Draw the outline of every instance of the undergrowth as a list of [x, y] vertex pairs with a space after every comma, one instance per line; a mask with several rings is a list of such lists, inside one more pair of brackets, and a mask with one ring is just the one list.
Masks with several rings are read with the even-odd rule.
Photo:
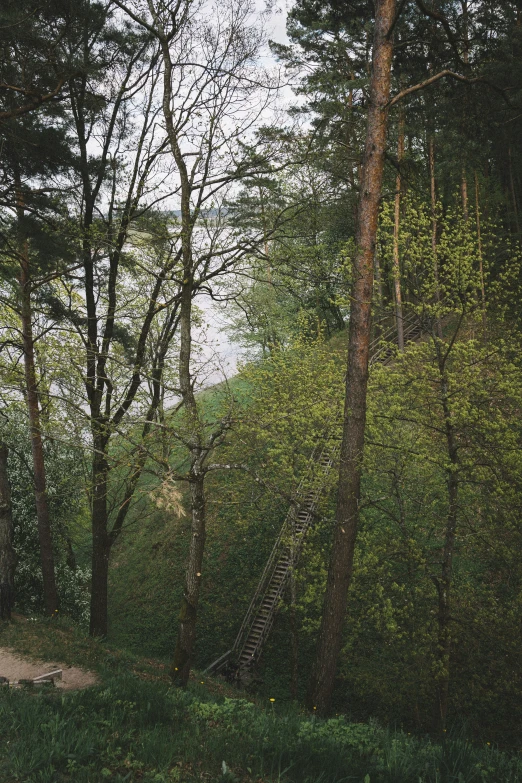
[[19, 651], [35, 636], [40, 642], [37, 655], [53, 646], [52, 638], [62, 638], [62, 657], [79, 662], [83, 643], [84, 664], [99, 670], [101, 685], [77, 692], [34, 692], [0, 688], [0, 782], [26, 781], [30, 783], [96, 783], [107, 780], [122, 783], [126, 781], [196, 783], [348, 783], [514, 783], [522, 780], [522, 760], [487, 745], [476, 746], [457, 736], [448, 736], [441, 743], [382, 728], [375, 723], [355, 724], [340, 716], [325, 721], [302, 713], [295, 707], [280, 707], [277, 701], [258, 705], [216, 681], [192, 680], [187, 690], [172, 689], [161, 668], [152, 661], [141, 662], [125, 653], [118, 655], [93, 640], [73, 639], [69, 647], [64, 647], [65, 629], [45, 621], [9, 630], [0, 638], [4, 645], [9, 637]]

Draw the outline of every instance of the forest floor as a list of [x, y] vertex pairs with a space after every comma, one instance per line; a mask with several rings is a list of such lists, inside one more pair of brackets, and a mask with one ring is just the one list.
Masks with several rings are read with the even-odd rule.
[[375, 723], [351, 723], [341, 715], [323, 721], [295, 706], [240, 693], [225, 682], [194, 673], [187, 689], [172, 688], [166, 662], [139, 657], [91, 639], [64, 619], [24, 618], [19, 616], [9, 623], [0, 623], [0, 646], [19, 659], [62, 663], [95, 674], [98, 683], [76, 690], [0, 688], [0, 783], [99, 783], [108, 780], [118, 783], [197, 783], [421, 783], [522, 783], [522, 760], [488, 745], [475, 745], [462, 737], [447, 735], [441, 741], [381, 727]]
[[94, 673], [84, 669], [59, 662], [52, 663], [39, 660], [32, 660], [25, 656], [17, 655], [7, 648], [0, 648], [0, 677], [6, 678], [11, 685], [18, 683], [23, 680], [32, 680], [43, 675], [59, 671], [61, 675], [54, 680], [54, 686], [64, 690], [69, 690], [87, 687], [97, 684], [98, 679]]

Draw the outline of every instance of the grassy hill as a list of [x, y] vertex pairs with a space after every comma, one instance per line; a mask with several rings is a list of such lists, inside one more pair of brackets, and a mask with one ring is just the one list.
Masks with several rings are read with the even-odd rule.
[[348, 783], [469, 783], [473, 782], [512, 783], [522, 780], [522, 761], [501, 752], [489, 745], [475, 746], [456, 736], [446, 736], [440, 741], [414, 738], [402, 731], [384, 730], [374, 723], [349, 723], [342, 715], [322, 721], [291, 706], [278, 704], [277, 695], [256, 702], [221, 682], [195, 674], [186, 690], [172, 689], [161, 660], [144, 659], [89, 639], [62, 620], [28, 620], [19, 617], [13, 623], [0, 625], [0, 644], [37, 658], [57, 659], [96, 670], [100, 677], [100, 685], [81, 691], [62, 693], [56, 691], [36, 692], [0, 688], [0, 782], [95, 783], [108, 780], [120, 783], [131, 781], [193, 783]]

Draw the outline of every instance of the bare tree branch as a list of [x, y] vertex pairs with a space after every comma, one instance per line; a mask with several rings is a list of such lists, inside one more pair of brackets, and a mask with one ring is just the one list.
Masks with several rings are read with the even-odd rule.
[[470, 84], [481, 83], [485, 84], [494, 90], [500, 93], [509, 106], [513, 106], [512, 105], [504, 90], [488, 80], [481, 77], [467, 77], [450, 70], [446, 69], [417, 84], [402, 90], [393, 97], [388, 104], [389, 107], [393, 106], [400, 100], [409, 95], [425, 88], [445, 77], [451, 78], [464, 83]]

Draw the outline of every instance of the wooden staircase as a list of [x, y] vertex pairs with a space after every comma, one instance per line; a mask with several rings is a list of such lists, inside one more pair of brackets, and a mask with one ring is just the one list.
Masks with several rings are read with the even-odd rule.
[[[307, 473], [299, 485], [294, 502], [290, 508], [263, 572], [232, 648], [209, 666], [206, 672], [212, 674], [223, 673], [229, 678], [243, 683], [250, 678], [252, 669], [259, 657], [273, 624], [274, 618], [293, 568], [296, 566], [306, 533], [316, 520], [318, 502], [324, 491], [329, 473], [338, 460], [341, 442], [337, 416], [333, 415], [331, 421], [327, 424], [325, 437], [312, 452]], [[370, 364], [388, 364], [396, 354], [397, 331], [394, 327], [370, 344]], [[424, 331], [421, 322], [413, 318], [404, 320], [404, 332], [405, 342], [417, 341]]]

